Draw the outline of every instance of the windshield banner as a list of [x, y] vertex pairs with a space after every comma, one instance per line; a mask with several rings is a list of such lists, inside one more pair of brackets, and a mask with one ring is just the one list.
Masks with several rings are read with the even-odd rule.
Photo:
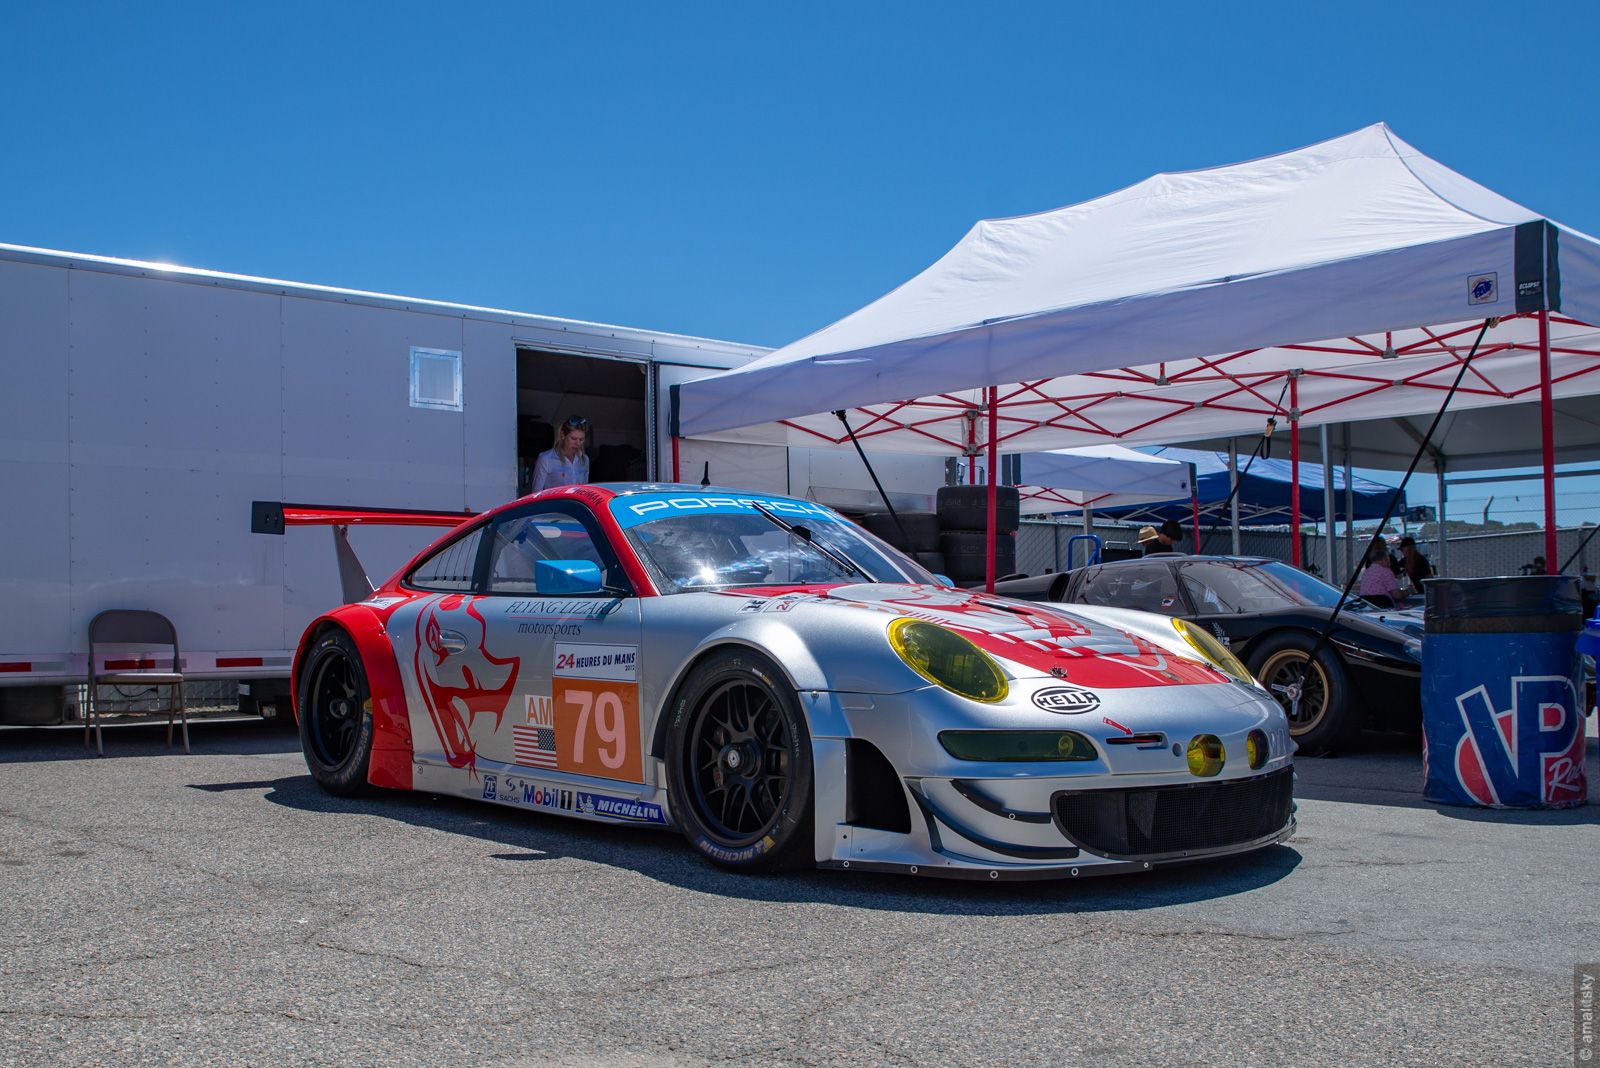
[[620, 527], [627, 529], [656, 520], [674, 517], [701, 515], [758, 515], [757, 505], [789, 523], [816, 522], [843, 522], [843, 518], [820, 504], [792, 499], [750, 495], [661, 493], [618, 496], [611, 501], [611, 509]]

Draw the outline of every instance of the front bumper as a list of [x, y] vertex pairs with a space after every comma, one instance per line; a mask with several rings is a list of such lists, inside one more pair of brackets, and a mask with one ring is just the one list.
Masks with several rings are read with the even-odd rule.
[[[896, 699], [877, 697], [870, 708], [842, 710], [851, 724], [845, 739], [814, 738], [817, 791], [817, 858], [821, 867], [963, 879], [1000, 880], [1054, 879], [1133, 872], [1243, 853], [1287, 840], [1295, 833], [1292, 759], [1281, 711], [1264, 696], [1202, 716], [1235, 754], [1242, 751], [1246, 731], [1273, 721], [1274, 755], [1261, 770], [1228, 767], [1220, 777], [1201, 779], [1189, 773], [1177, 745], [1141, 746], [1111, 744], [1096, 736], [1099, 761], [1065, 765], [1004, 765], [955, 761], [919, 742], [941, 725], [933, 708], [895, 708]], [[909, 812], [909, 828], [889, 830], [852, 821], [846, 747], [863, 741], [878, 748], [895, 770]], [[1166, 725], [1147, 712], [1145, 725], [1180, 727], [1172, 736], [1186, 738], [1197, 722], [1187, 714]], [[1052, 724], [1087, 727], [1088, 717], [1051, 717]], [[924, 691], [918, 703], [946, 699]]]

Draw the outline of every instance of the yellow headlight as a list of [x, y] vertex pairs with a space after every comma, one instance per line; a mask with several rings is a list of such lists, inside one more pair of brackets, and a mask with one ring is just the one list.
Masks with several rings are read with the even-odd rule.
[[916, 619], [900, 618], [891, 623], [888, 634], [891, 645], [902, 659], [921, 676], [945, 689], [980, 702], [993, 703], [1005, 699], [1009, 684], [997, 663], [969, 640], [941, 626]]
[[1216, 776], [1222, 770], [1225, 760], [1225, 752], [1222, 742], [1215, 735], [1204, 734], [1193, 737], [1187, 748], [1187, 761], [1189, 769], [1195, 776], [1206, 777]]
[[1171, 623], [1180, 636], [1206, 660], [1225, 674], [1238, 681], [1253, 685], [1258, 685], [1245, 666], [1219, 641], [1203, 627], [1191, 624], [1184, 620], [1173, 618]]
[[1270, 755], [1270, 746], [1267, 734], [1259, 729], [1253, 729], [1248, 734], [1246, 740], [1246, 749], [1247, 761], [1251, 770], [1257, 770], [1264, 766]]

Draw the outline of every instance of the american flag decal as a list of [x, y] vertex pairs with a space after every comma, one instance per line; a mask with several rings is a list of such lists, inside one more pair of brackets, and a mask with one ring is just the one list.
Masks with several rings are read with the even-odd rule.
[[548, 698], [539, 698], [530, 695], [527, 699], [527, 724], [512, 724], [514, 759], [518, 765], [534, 767], [553, 768], [557, 767], [556, 748], [556, 737], [553, 720], [553, 702]]

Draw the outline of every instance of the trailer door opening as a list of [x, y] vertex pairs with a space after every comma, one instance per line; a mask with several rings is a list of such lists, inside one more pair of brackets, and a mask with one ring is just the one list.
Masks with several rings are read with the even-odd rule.
[[519, 347], [517, 354], [517, 464], [519, 497], [532, 491], [534, 466], [539, 454], [553, 447], [556, 428], [567, 418], [579, 415], [591, 421], [587, 444], [591, 482], [645, 481], [648, 477], [648, 443], [650, 431], [647, 363], [621, 359], [572, 355]]

